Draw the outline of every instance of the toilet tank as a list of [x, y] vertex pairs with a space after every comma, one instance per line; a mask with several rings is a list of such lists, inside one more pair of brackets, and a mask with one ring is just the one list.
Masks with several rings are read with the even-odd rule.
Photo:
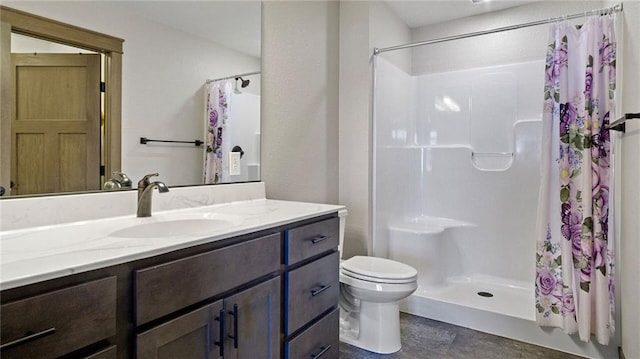
[[343, 247], [345, 234], [346, 222], [346, 217], [348, 213], [347, 209], [342, 209], [338, 211], [339, 221], [339, 242], [338, 249], [340, 253], [340, 257], [342, 260]]

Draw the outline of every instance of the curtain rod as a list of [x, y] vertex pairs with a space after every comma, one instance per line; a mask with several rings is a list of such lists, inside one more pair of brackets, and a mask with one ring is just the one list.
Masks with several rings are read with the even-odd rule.
[[567, 20], [584, 17], [592, 15], [605, 15], [623, 11], [623, 4], [619, 3], [612, 7], [608, 8], [586, 11], [584, 13], [569, 15], [526, 23], [508, 26], [487, 30], [458, 35], [451, 36], [419, 42], [382, 48], [374, 48], [373, 54], [377, 55], [382, 52], [390, 51], [438, 43], [454, 40], [495, 33], [533, 26], [541, 25], [563, 20]]
[[259, 74], [262, 72], [258, 71], [255, 71], [257, 72], [252, 72], [239, 74], [225, 77], [212, 80], [210, 79], [206, 80], [205, 84], [209, 84], [209, 83], [222, 80], [233, 79], [237, 77], [247, 76]]

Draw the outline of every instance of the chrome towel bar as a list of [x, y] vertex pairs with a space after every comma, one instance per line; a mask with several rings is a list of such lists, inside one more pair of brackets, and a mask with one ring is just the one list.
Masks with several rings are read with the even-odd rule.
[[606, 129], [611, 130], [619, 131], [623, 133], [625, 132], [626, 128], [625, 122], [628, 120], [633, 119], [640, 119], [640, 113], [626, 113], [626, 114], [612, 123], [606, 126]]
[[200, 140], [188, 141], [165, 140], [159, 140], [149, 139], [145, 137], [140, 137], [140, 144], [146, 144], [149, 142], [155, 142], [176, 143], [184, 143], [195, 144], [196, 147], [200, 146], [205, 143], [204, 142]]

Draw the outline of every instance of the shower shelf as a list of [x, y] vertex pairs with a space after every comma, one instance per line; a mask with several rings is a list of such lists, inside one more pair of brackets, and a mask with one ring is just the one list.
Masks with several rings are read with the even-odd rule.
[[390, 221], [388, 226], [390, 230], [400, 232], [416, 234], [436, 234], [441, 233], [450, 228], [475, 227], [475, 224], [454, 219], [441, 217], [423, 216], [418, 217], [406, 218], [400, 220]]
[[476, 169], [483, 171], [495, 171], [493, 172], [505, 171], [509, 169], [513, 163], [514, 159], [514, 152], [471, 152], [471, 161]]
[[513, 157], [514, 153], [512, 152], [472, 152], [471, 155], [473, 157]]
[[378, 149], [467, 149], [473, 152], [473, 149], [469, 145], [457, 144], [453, 144], [451, 145], [391, 145], [379, 146]]

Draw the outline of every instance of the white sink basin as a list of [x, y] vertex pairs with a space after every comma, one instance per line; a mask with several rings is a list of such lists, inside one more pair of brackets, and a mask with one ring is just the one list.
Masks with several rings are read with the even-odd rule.
[[187, 214], [161, 215], [156, 217], [144, 218], [138, 220], [143, 223], [136, 224], [114, 231], [109, 234], [110, 237], [127, 238], [158, 238], [205, 235], [211, 234], [238, 224], [242, 222], [241, 217], [209, 213], [203, 214]]
[[161, 239], [206, 237], [210, 235], [215, 235], [233, 229], [233, 226], [240, 225], [244, 220], [242, 216], [233, 214], [184, 212], [172, 213], [165, 212], [146, 218], [127, 217], [110, 220], [81, 223], [81, 222], [59, 226], [44, 226], [35, 231], [24, 234], [18, 233], [8, 238], [1, 238], [1, 253], [0, 261], [3, 265], [20, 259], [49, 257], [62, 253], [77, 253], [81, 251], [93, 249], [122, 249], [131, 245], [138, 246], [142, 245], [134, 239]]

